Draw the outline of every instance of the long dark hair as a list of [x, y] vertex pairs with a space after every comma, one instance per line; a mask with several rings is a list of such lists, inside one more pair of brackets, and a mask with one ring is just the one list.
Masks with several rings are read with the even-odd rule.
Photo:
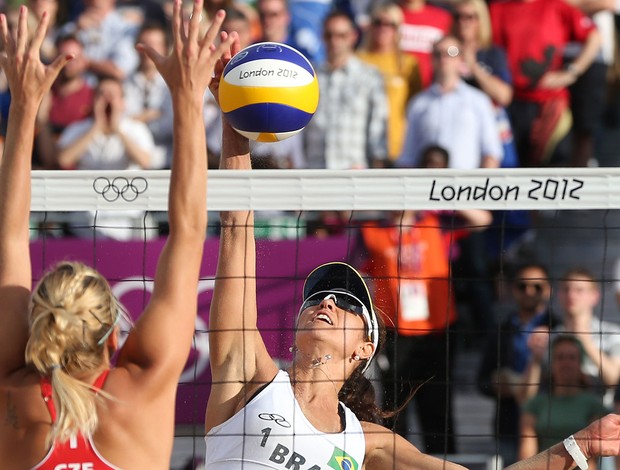
[[[408, 399], [395, 410], [387, 411], [378, 406], [376, 400], [376, 392], [373, 383], [363, 373], [367, 361], [363, 360], [348, 378], [343, 385], [339, 393], [339, 400], [347, 406], [356, 416], [361, 421], [365, 421], [378, 424], [382, 424], [385, 419], [392, 418], [406, 407], [411, 398]], [[385, 323], [381, 312], [377, 311], [377, 320], [379, 328], [379, 338], [377, 350], [374, 355], [375, 358], [382, 349], [386, 341], [386, 332]]]

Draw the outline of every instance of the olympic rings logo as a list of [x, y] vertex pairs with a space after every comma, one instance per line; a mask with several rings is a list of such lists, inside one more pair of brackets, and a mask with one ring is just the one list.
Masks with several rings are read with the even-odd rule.
[[101, 195], [107, 202], [113, 202], [121, 198], [127, 202], [132, 202], [136, 200], [139, 195], [145, 192], [148, 188], [148, 181], [143, 177], [135, 177], [130, 179], [123, 177], [116, 177], [111, 181], [106, 177], [97, 177], [93, 183], [93, 188], [96, 193]]
[[278, 414], [268, 413], [261, 413], [257, 416], [262, 420], [269, 421], [273, 421], [277, 424], [282, 427], [289, 428], [291, 427], [291, 424], [282, 416]]

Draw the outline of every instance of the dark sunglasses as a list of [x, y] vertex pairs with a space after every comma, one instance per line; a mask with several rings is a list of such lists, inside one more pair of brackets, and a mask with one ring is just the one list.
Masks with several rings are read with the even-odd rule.
[[280, 11], [259, 11], [259, 17], [264, 18], [273, 18], [281, 16], [285, 13], [285, 9]]
[[531, 288], [535, 290], [536, 294], [541, 294], [544, 288], [544, 284], [542, 283], [517, 282], [516, 286], [517, 288], [520, 292], [524, 293], [529, 289], [527, 288]]
[[364, 311], [363, 304], [356, 298], [346, 293], [337, 291], [321, 291], [323, 292], [318, 292], [306, 299], [303, 304], [301, 310], [310, 307], [318, 305], [324, 300], [330, 296], [333, 300], [337, 307], [352, 313], [362, 316], [364, 316]]
[[371, 21], [371, 25], [377, 27], [390, 27], [395, 29], [399, 26], [395, 23], [390, 21], [384, 21], [380, 19], [374, 19]]
[[460, 20], [470, 21], [478, 19], [478, 15], [476, 14], [456, 13], [454, 16], [455, 20], [459, 21]]

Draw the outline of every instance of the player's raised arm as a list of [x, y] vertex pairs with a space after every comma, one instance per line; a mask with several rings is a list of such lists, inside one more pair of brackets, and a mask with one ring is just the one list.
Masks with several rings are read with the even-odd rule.
[[1, 346], [0, 361], [0, 380], [25, 364], [24, 351], [28, 336], [28, 304], [31, 287], [31, 270], [29, 250], [29, 220], [31, 197], [31, 164], [36, 114], [43, 98], [69, 57], [60, 57], [47, 67], [40, 62], [40, 47], [45, 36], [49, 20], [48, 15], [44, 14], [31, 42], [28, 42], [27, 9], [21, 6], [16, 37], [11, 37], [5, 15], [0, 15], [0, 32], [4, 51], [0, 57], [0, 63], [6, 75], [12, 99], [10, 107], [7, 132], [0, 169], [0, 342]]
[[202, 118], [202, 101], [212, 76], [215, 64], [224, 50], [229, 47], [226, 43], [216, 46], [219, 29], [225, 16], [223, 11], [218, 12], [204, 36], [199, 33], [203, 0], [195, 0], [192, 18], [186, 32], [181, 21], [181, 0], [174, 3], [173, 27], [173, 47], [169, 56], [163, 57], [147, 46], [138, 46], [140, 51], [146, 54], [153, 60], [168, 86], [172, 97], [174, 114], [174, 144], [169, 196], [169, 235], [158, 262], [151, 301], [133, 329], [119, 357], [119, 366], [125, 366], [137, 376], [148, 374], [148, 379], [137, 381], [153, 394], [174, 393], [182, 369], [187, 359], [194, 331], [197, 303], [197, 287], [206, 231], [206, 205], [207, 159], [205, 133]]
[[[210, 360], [213, 382], [207, 407], [206, 431], [229, 418], [243, 401], [243, 393], [248, 383], [269, 381], [276, 375], [277, 369], [267, 351], [257, 327], [256, 282], [256, 258], [254, 234], [254, 220], [252, 211], [230, 211], [221, 213], [221, 230], [219, 254], [214, 292], [209, 319]], [[219, 169], [232, 170], [242, 170], [251, 169], [249, 144], [248, 139], [237, 133], [223, 117], [222, 151]], [[239, 49], [236, 33], [234, 47], [218, 66], [211, 90], [217, 100], [219, 82], [224, 66]]]

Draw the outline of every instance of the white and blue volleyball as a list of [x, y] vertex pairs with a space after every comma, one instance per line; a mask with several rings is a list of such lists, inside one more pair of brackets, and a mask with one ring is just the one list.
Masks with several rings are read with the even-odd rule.
[[255, 43], [238, 52], [225, 67], [219, 86], [219, 100], [221, 109], [234, 129], [241, 134], [252, 140], [263, 142], [273, 142], [283, 140], [298, 133], [308, 124], [317, 108], [319, 97], [319, 88], [316, 74], [311, 64], [305, 56], [290, 46], [274, 42]]

